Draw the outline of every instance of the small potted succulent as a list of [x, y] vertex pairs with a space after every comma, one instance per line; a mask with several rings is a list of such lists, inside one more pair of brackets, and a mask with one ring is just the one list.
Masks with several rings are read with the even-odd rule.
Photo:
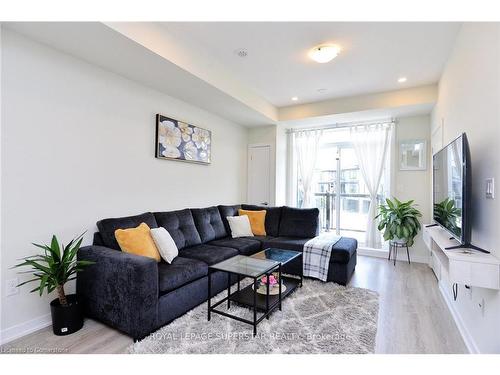
[[404, 244], [410, 247], [414, 244], [414, 239], [421, 228], [421, 225], [418, 218], [422, 216], [421, 212], [416, 207], [413, 200], [402, 202], [395, 198], [393, 200], [387, 199], [385, 204], [379, 206], [379, 213], [374, 219], [381, 218], [377, 229], [380, 231], [384, 230], [383, 238], [387, 241], [392, 241]]
[[64, 288], [65, 283], [76, 278], [76, 274], [84, 269], [83, 268], [94, 263], [90, 261], [77, 260], [76, 256], [82, 242], [84, 233], [65, 246], [57, 240], [55, 234], [52, 238], [50, 246], [38, 244], [32, 244], [37, 247], [43, 249], [43, 253], [23, 258], [23, 262], [14, 266], [14, 268], [21, 267], [30, 267], [31, 269], [21, 273], [32, 273], [34, 278], [21, 283], [18, 286], [37, 281], [39, 285], [29, 292], [38, 292], [41, 297], [45, 289], [49, 293], [55, 290], [58, 297], [50, 302], [53, 331], [55, 335], [67, 335], [78, 331], [83, 325], [83, 314], [80, 306], [77, 301], [76, 294], [66, 295]]

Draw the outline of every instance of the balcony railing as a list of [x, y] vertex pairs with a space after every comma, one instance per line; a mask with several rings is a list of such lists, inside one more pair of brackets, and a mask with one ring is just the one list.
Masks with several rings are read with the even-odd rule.
[[[338, 226], [340, 232], [344, 231], [357, 232], [366, 232], [366, 223], [370, 199], [368, 194], [343, 193], [339, 194], [339, 200], [336, 193], [315, 193], [316, 206], [320, 211], [320, 223], [322, 231], [336, 231]], [[383, 198], [380, 194], [378, 200], [380, 204]], [[336, 209], [340, 203], [339, 211]]]

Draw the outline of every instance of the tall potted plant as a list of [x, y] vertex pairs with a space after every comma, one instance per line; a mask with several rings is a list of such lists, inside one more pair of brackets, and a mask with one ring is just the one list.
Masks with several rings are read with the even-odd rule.
[[383, 238], [387, 241], [396, 241], [404, 243], [411, 247], [418, 232], [422, 228], [418, 218], [422, 216], [421, 212], [416, 207], [413, 199], [406, 202], [402, 202], [395, 198], [392, 200], [387, 198], [385, 204], [379, 206], [379, 213], [375, 218], [381, 218], [378, 227], [380, 231], [384, 230]]
[[38, 292], [41, 297], [45, 289], [49, 293], [55, 290], [57, 293], [57, 298], [50, 302], [53, 330], [54, 334], [59, 335], [67, 335], [78, 331], [83, 325], [83, 314], [80, 306], [77, 301], [76, 294], [66, 295], [64, 288], [65, 282], [75, 279], [78, 272], [82, 271], [84, 267], [94, 263], [90, 261], [77, 260], [76, 256], [82, 242], [84, 233], [65, 246], [57, 240], [55, 234], [52, 238], [50, 246], [38, 244], [32, 244], [37, 247], [43, 249], [43, 253], [26, 257], [23, 262], [14, 266], [14, 268], [27, 266], [31, 269], [22, 273], [32, 273], [34, 277], [18, 285], [19, 286], [38, 281], [39, 285], [29, 292]]

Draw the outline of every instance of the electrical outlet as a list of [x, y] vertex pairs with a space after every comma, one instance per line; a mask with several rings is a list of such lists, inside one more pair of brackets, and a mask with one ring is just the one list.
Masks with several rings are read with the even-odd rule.
[[18, 278], [14, 278], [6, 281], [6, 290], [5, 292], [6, 296], [10, 296], [15, 295], [19, 293], [19, 287], [17, 286], [19, 283]]

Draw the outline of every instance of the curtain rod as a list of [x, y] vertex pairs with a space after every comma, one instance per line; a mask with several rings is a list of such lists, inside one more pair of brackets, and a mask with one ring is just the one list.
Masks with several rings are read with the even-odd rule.
[[286, 133], [294, 133], [304, 131], [327, 130], [341, 128], [352, 127], [360, 125], [382, 124], [387, 123], [396, 123], [396, 119], [390, 118], [391, 119], [386, 119], [367, 121], [358, 121], [339, 123], [309, 128], [290, 128], [286, 130]]

